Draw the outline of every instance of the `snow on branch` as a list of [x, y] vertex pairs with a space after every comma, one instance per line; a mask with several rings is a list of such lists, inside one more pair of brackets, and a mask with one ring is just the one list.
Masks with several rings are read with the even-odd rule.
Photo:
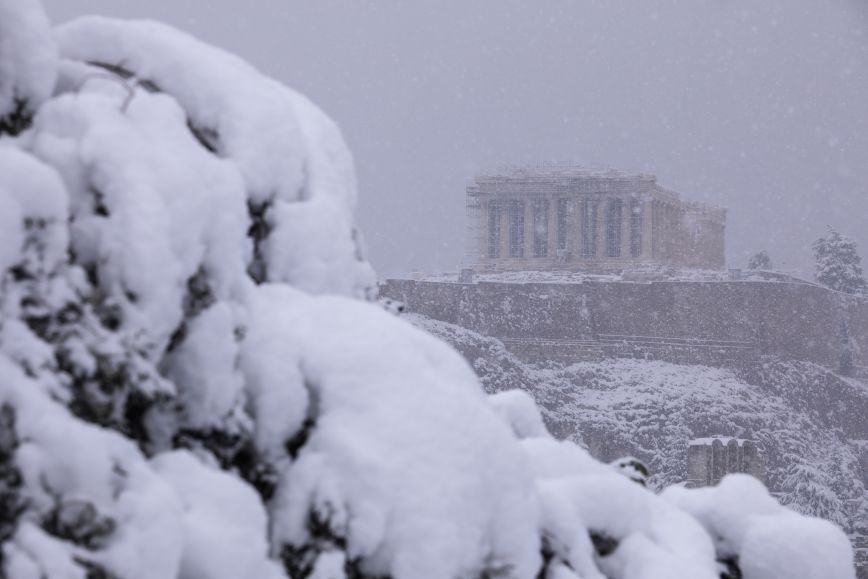
[[[0, 118], [9, 119], [23, 97], [25, 119], [1, 130], [19, 133], [0, 145], [0, 575], [24, 579], [47, 577], [375, 579], [720, 577], [722, 567], [761, 579], [785, 564], [790, 577], [848, 578], [852, 554], [840, 529], [782, 511], [761, 486], [750, 487], [751, 501], [741, 506], [696, 490], [656, 494], [644, 486], [643, 465], [633, 460], [603, 465], [573, 442], [554, 440], [531, 399], [519, 394], [486, 397], [473, 370], [453, 348], [368, 301], [374, 278], [353, 220], [356, 193], [352, 159], [335, 124], [308, 100], [261, 74], [239, 59], [159, 23], [87, 18], [62, 26], [55, 32], [62, 63], [36, 0], [0, 0], [0, 84]], [[798, 552], [780, 544], [780, 523]], [[121, 82], [93, 82], [95, 72]]]
[[57, 75], [57, 49], [53, 41], [49, 22], [40, 3], [34, 0], [0, 0], [0, 136], [7, 134], [16, 135], [28, 127], [33, 114], [40, 104], [50, 96], [54, 88]]

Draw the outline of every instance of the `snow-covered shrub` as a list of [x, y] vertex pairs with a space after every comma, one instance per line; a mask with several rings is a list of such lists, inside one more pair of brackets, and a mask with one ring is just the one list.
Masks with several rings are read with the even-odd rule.
[[[602, 465], [573, 443], [551, 438], [533, 401], [519, 393], [487, 398], [472, 370], [453, 349], [364, 299], [372, 297], [373, 276], [353, 221], [355, 187], [352, 160], [335, 125], [311, 103], [234, 57], [160, 24], [89, 18], [63, 25], [53, 38], [37, 0], [0, 0], [0, 257], [0, 575], [17, 578], [361, 578], [716, 577], [718, 555], [701, 521], [634, 481], [634, 464]], [[825, 529], [833, 544], [841, 531]]]
[[[744, 578], [771, 579], [782, 577], [842, 577], [854, 574], [851, 550], [848, 540], [833, 524], [823, 519], [801, 516], [783, 507], [771, 497], [761, 483], [748, 475], [728, 475], [717, 487], [688, 490], [678, 487], [671, 487], [662, 494], [663, 498], [680, 507], [695, 517], [715, 540], [715, 546], [719, 559], [731, 569], [737, 567]], [[804, 556], [809, 551], [814, 556]]]
[[42, 102], [50, 96], [55, 84], [57, 61], [57, 49], [51, 37], [51, 30], [49, 22], [39, 3], [33, 0], [3, 0], [0, 4], [0, 136], [7, 134], [15, 135], [27, 128], [34, 112]]
[[[868, 410], [868, 389], [861, 380], [841, 377], [815, 364], [764, 358], [761, 365], [735, 370], [636, 360], [608, 360], [567, 365], [552, 363], [542, 366], [523, 363], [505, 349], [500, 341], [457, 326], [408, 313], [404, 318], [456, 346], [474, 365], [486, 390], [516, 401], [524, 398], [504, 389], [518, 387], [534, 396], [551, 431], [592, 449], [607, 460], [627, 454], [636, 455], [648, 468], [647, 486], [658, 491], [688, 478], [687, 447], [691, 439], [719, 433], [750, 438], [762, 445], [766, 466], [766, 481], [780, 502], [801, 513], [840, 523], [858, 547], [868, 520], [868, 493], [863, 477], [865, 425], [863, 418]], [[622, 473], [641, 479], [642, 472], [622, 458], [614, 461], [614, 466], [623, 465]], [[513, 406], [525, 408], [531, 403], [524, 402]], [[522, 416], [513, 410], [507, 416]]]
[[853, 240], [830, 228], [827, 235], [816, 240], [812, 246], [816, 263], [816, 278], [818, 283], [835, 290], [847, 293], [863, 293], [866, 289], [866, 282], [864, 278], [861, 263], [861, 259], [857, 252], [857, 245]]
[[129, 84], [169, 95], [186, 116], [186, 126], [205, 151], [232, 162], [232, 169], [242, 177], [249, 213], [248, 225], [253, 243], [253, 260], [248, 264], [251, 276], [258, 281], [286, 282], [304, 290], [358, 295], [371, 294], [374, 276], [363, 255], [363, 243], [353, 223], [352, 211], [357, 199], [352, 159], [335, 124], [305, 97], [266, 77], [238, 58], [157, 22], [132, 22], [93, 17], [80, 19], [60, 27], [56, 33], [62, 58], [79, 64], [63, 68], [71, 78], [63, 79], [63, 84], [76, 86], [99, 70], [125, 78]]
[[516, 577], [532, 576], [538, 564], [533, 485], [526, 471], [526, 460], [511, 433], [490, 408], [471, 370], [451, 348], [376, 307], [338, 298], [306, 296], [286, 287], [266, 286], [253, 298], [249, 312], [249, 330], [242, 353], [242, 368], [249, 372], [258, 398], [256, 445], [280, 464], [280, 481], [272, 503], [272, 538], [293, 575], [303, 577], [337, 558], [366, 576], [425, 577], [475, 577], [506, 568]]
[[771, 258], [765, 250], [761, 250], [750, 257], [747, 265], [747, 269], [752, 270], [773, 270], [773, 264]]

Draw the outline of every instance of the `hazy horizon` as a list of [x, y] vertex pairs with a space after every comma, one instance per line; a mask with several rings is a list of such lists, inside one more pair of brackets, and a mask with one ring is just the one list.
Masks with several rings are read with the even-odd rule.
[[868, 251], [868, 4], [854, 0], [773, 0], [757, 5], [746, 0], [587, 2], [503, 0], [497, 3], [303, 0], [294, 2], [262, 1], [242, 12], [230, 1], [47, 0], [45, 6], [55, 23], [88, 13], [161, 19], [242, 56], [266, 73], [309, 96], [339, 123], [355, 156], [360, 188], [359, 218], [374, 265], [383, 277], [414, 270], [456, 270], [463, 255], [464, 185], [474, 174], [508, 164], [559, 161], [657, 174], [660, 183], [686, 197], [728, 207], [727, 256], [730, 267], [744, 266], [750, 252], [767, 249], [778, 268], [811, 273], [810, 243], [831, 225], [858, 241], [864, 258]]

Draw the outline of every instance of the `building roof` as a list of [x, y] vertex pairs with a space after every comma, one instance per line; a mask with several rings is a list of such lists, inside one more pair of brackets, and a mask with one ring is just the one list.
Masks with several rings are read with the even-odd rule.
[[626, 172], [609, 167], [590, 167], [573, 164], [547, 164], [525, 165], [512, 165], [506, 164], [500, 166], [496, 171], [489, 173], [483, 173], [477, 176], [476, 179], [522, 178], [559, 178], [563, 177], [641, 179], [656, 181], [656, 176], [651, 174]]
[[628, 173], [609, 168], [590, 168], [571, 165], [550, 165], [512, 166], [506, 165], [496, 172], [477, 175], [468, 185], [466, 193], [470, 196], [507, 194], [558, 194], [562, 195], [590, 193], [651, 194], [671, 202], [680, 202], [680, 195], [657, 184], [657, 176], [641, 173]]
[[631, 173], [609, 168], [593, 168], [570, 164], [539, 164], [535, 165], [503, 165], [496, 172], [478, 174], [467, 184], [467, 196], [472, 197], [491, 195], [551, 194], [564, 195], [587, 193], [608, 193], [637, 195], [652, 194], [657, 198], [672, 203], [682, 204], [688, 211], [716, 220], [725, 221], [726, 209], [703, 202], [683, 200], [680, 194], [659, 184], [655, 175], [647, 173]]

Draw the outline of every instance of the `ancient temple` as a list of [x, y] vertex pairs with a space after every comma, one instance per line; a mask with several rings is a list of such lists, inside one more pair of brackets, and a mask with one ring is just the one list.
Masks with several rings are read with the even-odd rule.
[[499, 174], [478, 176], [467, 186], [467, 266], [478, 272], [521, 270], [574, 270], [601, 271], [624, 270], [651, 265], [722, 270], [724, 266], [724, 242], [726, 210], [706, 204], [682, 200], [679, 194], [659, 186], [654, 175], [632, 175], [610, 170], [601, 172], [559, 166], [510, 169]]

